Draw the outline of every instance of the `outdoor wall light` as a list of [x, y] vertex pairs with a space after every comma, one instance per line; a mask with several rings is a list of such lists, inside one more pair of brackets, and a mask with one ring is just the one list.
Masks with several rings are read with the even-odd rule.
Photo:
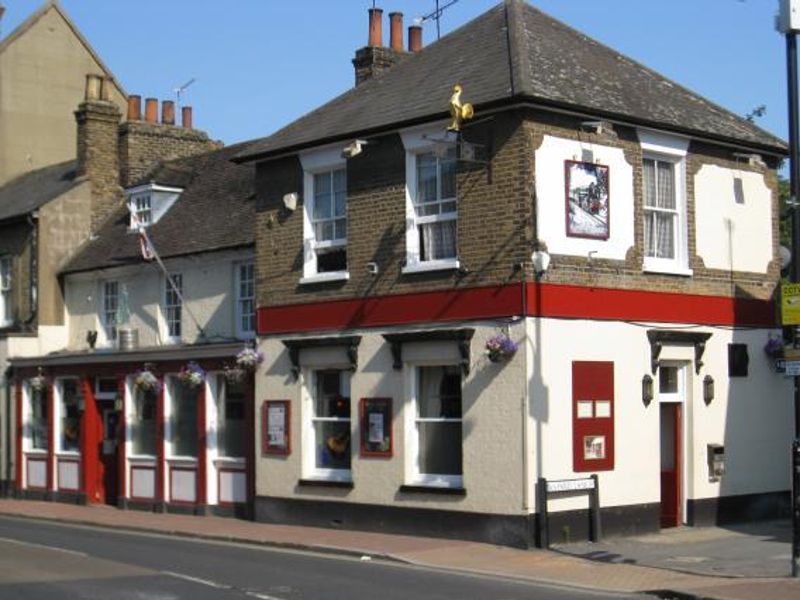
[[551, 256], [545, 251], [537, 250], [532, 253], [531, 258], [534, 272], [537, 277], [542, 277], [547, 271], [551, 261]]
[[298, 195], [295, 191], [291, 193], [288, 193], [283, 196], [283, 202], [284, 206], [290, 213], [297, 209]]
[[645, 374], [642, 379], [642, 400], [645, 406], [648, 407], [652, 401], [654, 397], [654, 383], [653, 378], [649, 374]]
[[715, 394], [714, 381], [712, 376], [706, 375], [703, 381], [703, 398], [706, 405], [710, 404], [714, 398]]

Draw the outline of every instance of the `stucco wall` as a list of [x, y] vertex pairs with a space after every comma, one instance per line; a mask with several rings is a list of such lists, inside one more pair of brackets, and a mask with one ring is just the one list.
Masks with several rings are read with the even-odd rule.
[[[31, 27], [9, 43], [0, 54], [0, 184], [20, 173], [74, 158], [76, 149], [74, 110], [83, 98], [86, 74], [104, 74], [103, 70], [56, 9], [51, 8]], [[111, 98], [124, 112], [126, 100], [120, 87], [112, 86]]]
[[[703, 235], [697, 234], [697, 252], [707, 268], [766, 273], [772, 258], [772, 194], [765, 181], [764, 174], [737, 170], [714, 165], [703, 165], [695, 176], [696, 228]], [[741, 203], [737, 202], [734, 183], [737, 178], [741, 180]]]
[[[127, 291], [131, 315], [130, 327], [138, 330], [140, 346], [161, 346], [166, 331], [163, 310], [165, 283], [163, 274], [156, 264], [142, 262], [141, 266], [66, 276], [66, 294], [69, 337], [68, 346], [70, 350], [87, 349], [86, 334], [88, 330], [98, 330], [98, 347], [110, 346], [110, 341], [106, 340], [101, 321], [103, 282], [118, 281], [121, 295], [124, 286]], [[184, 310], [182, 315], [183, 343], [198, 342], [198, 330], [190, 314], [194, 316], [204, 329], [208, 338], [235, 338], [235, 265], [248, 258], [252, 260], [252, 254], [231, 252], [186, 259], [166, 261], [167, 268], [172, 272], [182, 273], [183, 279]]]
[[[261, 340], [260, 347], [266, 358], [256, 375], [256, 397], [259, 403], [268, 399], [289, 399], [291, 403], [292, 453], [286, 457], [259, 454], [256, 463], [256, 493], [260, 496], [302, 499], [334, 499], [357, 503], [506, 514], [523, 514], [522, 483], [523, 472], [521, 448], [525, 361], [521, 351], [509, 363], [493, 364], [484, 355], [485, 340], [499, 332], [493, 324], [469, 324], [476, 329], [471, 345], [470, 371], [462, 386], [463, 442], [463, 479], [466, 495], [462, 497], [400, 492], [399, 487], [407, 482], [406, 472], [413, 457], [407, 455], [405, 442], [413, 409], [408, 388], [411, 363], [422, 365], [453, 364], [459, 360], [455, 342], [418, 342], [406, 344], [403, 350], [404, 370], [393, 370], [390, 346], [378, 331], [361, 332], [362, 337], [358, 350], [358, 367], [351, 380], [352, 477], [354, 484], [352, 490], [329, 490], [317, 487], [298, 488], [298, 480], [302, 478], [303, 436], [309, 426], [304, 418], [301, 399], [309, 367], [344, 366], [342, 350], [301, 350], [300, 360], [305, 372], [298, 381], [291, 380], [289, 354], [279, 338]], [[394, 451], [392, 458], [360, 457], [359, 452], [359, 400], [365, 397], [388, 397], [393, 399], [393, 429]], [[523, 326], [519, 325], [511, 328], [512, 339], [521, 340]], [[257, 444], [262, 444], [260, 424], [257, 428]]]
[[[665, 345], [659, 360], [687, 363], [688, 393], [684, 408], [685, 457], [685, 494], [690, 499], [786, 490], [789, 485], [789, 447], [792, 431], [792, 380], [776, 373], [762, 349], [768, 335], [764, 329], [688, 328], [692, 331], [710, 332], [699, 375], [694, 369], [694, 346]], [[616, 463], [613, 470], [599, 473], [601, 504], [607, 506], [660, 502], [660, 440], [658, 376], [654, 374], [656, 397], [648, 407], [642, 401], [642, 377], [650, 372], [651, 355], [645, 325], [581, 320], [528, 319], [528, 326], [532, 349], [529, 367], [531, 404], [532, 496], [536, 477], [567, 479], [589, 475], [572, 471], [572, 361], [614, 361]], [[749, 376], [728, 379], [728, 343], [747, 343], [749, 358]], [[708, 443], [725, 444], [728, 471], [720, 482], [709, 482], [706, 449]], [[552, 499], [548, 507], [553, 511], [587, 507], [586, 494], [575, 497], [564, 496]], [[707, 374], [715, 380], [715, 398], [708, 406], [704, 403], [702, 381]], [[688, 325], [672, 325], [665, 328], [687, 330]]]

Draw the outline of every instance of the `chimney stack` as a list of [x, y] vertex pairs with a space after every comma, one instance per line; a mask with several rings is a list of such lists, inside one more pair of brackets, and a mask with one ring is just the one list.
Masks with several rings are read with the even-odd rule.
[[182, 109], [182, 127], [185, 129], [192, 129], [192, 106], [183, 106]]
[[141, 120], [141, 95], [129, 95], [128, 100], [128, 107], [127, 120], [132, 121], [137, 121]]
[[162, 116], [161, 123], [164, 125], [175, 125], [175, 109], [174, 102], [169, 100], [163, 100], [162, 103]]
[[369, 28], [368, 47], [382, 47], [382, 17], [383, 11], [379, 8], [371, 8], [369, 11]]
[[415, 53], [420, 51], [423, 45], [422, 38], [422, 25], [410, 25], [408, 29], [408, 46], [409, 52]]
[[393, 12], [389, 14], [390, 22], [390, 48], [396, 52], [404, 52], [403, 39], [403, 14], [400, 12]]
[[117, 105], [107, 99], [110, 82], [100, 76], [91, 74], [86, 76], [85, 99], [78, 107], [74, 114], [77, 122], [77, 175], [87, 178], [91, 186], [91, 230], [96, 231], [100, 223], [118, 206], [121, 199], [121, 191], [119, 183], [118, 128], [122, 114]]
[[147, 98], [145, 102], [145, 121], [149, 123], [157, 123], [158, 119], [158, 100], [155, 98]]
[[389, 15], [391, 23], [390, 38], [391, 47], [382, 47], [382, 8], [370, 8], [369, 13], [369, 28], [368, 45], [357, 50], [353, 62], [355, 70], [356, 87], [367, 80], [382, 74], [407, 55], [403, 49], [402, 32], [403, 28], [402, 19], [402, 13], [393, 12]]

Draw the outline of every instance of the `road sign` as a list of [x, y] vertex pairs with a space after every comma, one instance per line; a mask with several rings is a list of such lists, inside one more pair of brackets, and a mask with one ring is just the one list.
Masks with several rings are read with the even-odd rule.
[[781, 290], [781, 316], [783, 325], [800, 325], [800, 283], [783, 283]]

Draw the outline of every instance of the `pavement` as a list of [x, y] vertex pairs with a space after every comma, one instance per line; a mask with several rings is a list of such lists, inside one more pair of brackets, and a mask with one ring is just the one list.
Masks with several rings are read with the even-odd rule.
[[204, 539], [256, 544], [329, 553], [363, 556], [438, 569], [511, 578], [552, 585], [622, 594], [649, 593], [665, 598], [729, 600], [799, 600], [800, 580], [790, 578], [790, 531], [786, 522], [757, 523], [735, 528], [682, 528], [651, 536], [617, 539], [595, 544], [574, 544], [556, 547], [552, 550], [522, 550], [473, 542], [344, 530], [259, 523], [228, 518], [152, 513], [101, 506], [82, 506], [50, 502], [2, 499], [0, 503], [0, 515], [73, 523], [124, 530], [152, 532]]

